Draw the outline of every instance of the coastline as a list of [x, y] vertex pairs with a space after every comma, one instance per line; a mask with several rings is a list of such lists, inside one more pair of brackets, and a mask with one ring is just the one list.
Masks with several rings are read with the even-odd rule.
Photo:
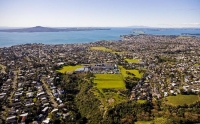
[[[132, 30], [138, 30], [140, 29], [129, 28], [110, 28], [110, 30], [101, 30], [83, 31], [79, 31], [59, 32], [21, 32], [19, 33], [15, 32], [9, 33], [11, 32], [0, 32], [0, 48], [5, 47], [9, 47], [14, 45], [38, 43], [47, 44], [78, 44], [94, 42], [101, 41], [101, 40], [114, 41], [122, 40], [121, 36], [126, 35], [135, 35]], [[186, 36], [184, 35], [180, 35], [183, 33], [198, 34], [200, 33], [200, 30], [188, 29], [170, 29], [158, 31], [156, 31], [149, 29], [141, 29], [140, 30], [145, 32], [146, 33], [141, 35], [163, 35], [170, 36], [168, 35], [177, 36]], [[186, 35], [192, 37], [195, 35]], [[200, 37], [199, 35], [198, 35], [194, 37]]]

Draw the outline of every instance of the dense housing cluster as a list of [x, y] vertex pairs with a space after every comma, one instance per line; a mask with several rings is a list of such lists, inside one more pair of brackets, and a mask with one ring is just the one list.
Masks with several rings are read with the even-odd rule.
[[[102, 41], [84, 44], [67, 44], [55, 45], [33, 44], [26, 44], [0, 48], [0, 65], [1, 69], [0, 78], [0, 105], [1, 112], [0, 114], [1, 122], [9, 123], [23, 123], [27, 122], [44, 123], [50, 123], [54, 115], [64, 120], [70, 118], [71, 122], [74, 118], [67, 108], [66, 104], [67, 100], [62, 96], [69, 93], [56, 83], [62, 82], [56, 70], [65, 65], [87, 65], [87, 72], [84, 67], [84, 73], [89, 72], [88, 69], [93, 73], [98, 73], [120, 74], [121, 72], [117, 65], [119, 65], [126, 69], [128, 77], [124, 78], [126, 84], [126, 88], [130, 89], [129, 100], [147, 100], [152, 101], [152, 98], [160, 99], [171, 95], [184, 94], [199, 94], [200, 90], [200, 38], [194, 37], [166, 36], [142, 35], [135, 36], [131, 35], [125, 35], [121, 41]], [[145, 74], [140, 78], [135, 76], [131, 77], [128, 70], [132, 69], [136, 69], [140, 72]], [[96, 50], [90, 48], [94, 47], [98, 47], [101, 46], [110, 50]], [[140, 59], [140, 62], [134, 63], [126, 61], [129, 59]]]

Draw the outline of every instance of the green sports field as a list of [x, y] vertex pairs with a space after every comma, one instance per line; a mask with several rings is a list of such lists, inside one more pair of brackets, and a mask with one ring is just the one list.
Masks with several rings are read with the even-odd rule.
[[179, 95], [175, 96], [171, 96], [167, 97], [167, 103], [173, 105], [177, 106], [175, 105], [181, 105], [188, 104], [188, 105], [193, 103], [199, 100], [200, 100], [198, 96], [199, 95]]
[[82, 68], [84, 66], [78, 65], [74, 66], [64, 66], [62, 69], [58, 70], [57, 71], [57, 72], [64, 73], [69, 73], [74, 71], [79, 68]]
[[[92, 89], [94, 90], [93, 92], [95, 95], [101, 102], [104, 107], [105, 111], [106, 110], [108, 106], [112, 106], [119, 103], [124, 102], [127, 100], [127, 97], [124, 96], [120, 94], [120, 91], [126, 90], [124, 80], [123, 82], [123, 78], [121, 74], [95, 74], [94, 82], [96, 85], [96, 89]], [[112, 91], [105, 91], [102, 89], [107, 89]]]
[[94, 50], [101, 50], [107, 52], [112, 52], [112, 50], [105, 47], [92, 47], [89, 49]]
[[105, 88], [125, 88], [125, 84], [123, 80], [123, 78], [121, 74], [95, 74], [94, 84], [95, 82], [97, 87], [98, 88], [100, 89]]
[[136, 124], [166, 124], [167, 122], [167, 118], [161, 117], [157, 118], [159, 117], [155, 118], [153, 119], [155, 120], [147, 121], [138, 121], [134, 123]]
[[128, 62], [131, 63], [139, 63], [141, 61], [138, 59], [124, 59]]

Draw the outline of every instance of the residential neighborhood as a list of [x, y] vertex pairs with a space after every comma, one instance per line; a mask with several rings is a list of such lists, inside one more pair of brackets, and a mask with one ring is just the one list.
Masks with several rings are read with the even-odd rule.
[[[127, 98], [131, 101], [143, 100], [152, 101], [152, 99], [162, 99], [169, 96], [174, 96], [180, 94], [194, 94], [198, 95], [200, 92], [200, 52], [199, 48], [200, 44], [200, 38], [196, 37], [163, 36], [150, 35], [124, 35], [120, 41], [100, 41], [91, 43], [71, 44], [50, 45], [40, 44], [24, 44], [0, 48], [0, 65], [1, 69], [0, 78], [0, 107], [1, 111], [0, 116], [0, 123], [13, 124], [18, 123], [22, 124], [27, 123], [39, 124], [41, 123], [46, 124], [51, 123], [53, 118], [58, 118], [67, 121], [73, 121], [75, 118], [67, 105], [67, 100], [65, 97], [69, 92], [60, 85], [62, 81], [58, 71], [60, 69], [64, 66], [72, 66], [79, 65], [84, 66], [75, 70], [71, 73], [114, 74], [119, 74], [123, 73], [121, 69], [122, 67], [127, 70], [126, 72], [128, 76], [124, 77], [125, 83], [134, 82], [130, 85], [130, 94]], [[128, 70], [136, 70], [141, 74], [141, 78], [134, 76], [137, 75]], [[91, 49], [95, 47], [103, 47], [107, 49], [107, 51], [105, 50]], [[140, 62], [131, 62], [131, 60], [137, 59]]]

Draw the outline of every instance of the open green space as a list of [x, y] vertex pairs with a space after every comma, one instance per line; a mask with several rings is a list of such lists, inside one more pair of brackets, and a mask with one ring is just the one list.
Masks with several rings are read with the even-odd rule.
[[139, 63], [141, 61], [138, 59], [124, 59], [129, 63]]
[[199, 96], [197, 95], [179, 95], [175, 96], [171, 96], [167, 97], [167, 103], [173, 105], [178, 106], [176, 105], [181, 105], [188, 104], [188, 105], [193, 103], [199, 100]]
[[124, 89], [113, 89], [110, 91], [108, 91], [106, 92], [101, 89], [96, 89], [94, 90], [93, 91], [93, 92], [97, 99], [98, 98], [101, 102], [101, 103], [103, 106], [104, 110], [107, 109], [108, 106], [113, 106], [122, 102], [126, 102], [128, 99], [129, 98], [119, 92], [123, 90]]
[[200, 64], [194, 64], [194, 66], [200, 66]]
[[143, 104], [147, 102], [147, 100], [137, 100], [137, 103]]
[[118, 52], [114, 50], [104, 47], [98, 46], [100, 47], [90, 47], [91, 50], [100, 50], [105, 52], [109, 52], [115, 54], [120, 54], [124, 52]]
[[80, 68], [84, 67], [81, 65], [78, 65], [74, 66], [64, 66], [59, 70], [57, 70], [57, 72], [64, 73], [69, 73], [74, 71], [79, 68]]
[[98, 84], [95, 86], [100, 89], [105, 88], [125, 88], [125, 84], [123, 80], [123, 78], [121, 74], [95, 74], [95, 76], [94, 83]]
[[89, 49], [94, 50], [101, 50], [107, 52], [114, 52], [110, 49], [105, 47], [92, 47]]
[[120, 93], [120, 91], [126, 90], [125, 85], [123, 78], [121, 74], [95, 74], [94, 83], [96, 84], [95, 87], [97, 87], [93, 89], [93, 92], [97, 98], [101, 101], [102, 104], [104, 109], [105, 109], [109, 106], [112, 106], [125, 101], [127, 100], [127, 97]]
[[143, 76], [143, 73], [139, 73], [139, 71], [135, 69], [131, 70], [127, 70], [121, 66], [119, 66], [121, 73], [123, 76], [124, 77], [131, 76], [127, 74], [127, 71], [135, 75], [135, 77], [140, 78]]
[[138, 121], [134, 123], [136, 124], [166, 124], [167, 122], [167, 118], [160, 117], [158, 118], [154, 118], [154, 120], [150, 121]]

